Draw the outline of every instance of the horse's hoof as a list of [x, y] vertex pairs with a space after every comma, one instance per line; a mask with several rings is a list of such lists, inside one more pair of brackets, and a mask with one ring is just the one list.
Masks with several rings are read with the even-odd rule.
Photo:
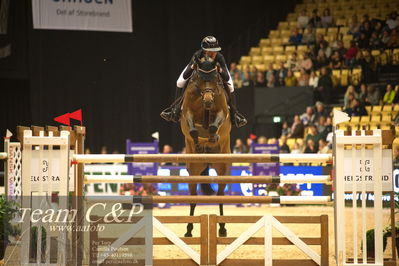
[[220, 228], [218, 233], [219, 235], [219, 237], [227, 237], [227, 231], [224, 227], [223, 229], [221, 228]]
[[198, 139], [199, 135], [199, 133], [197, 129], [191, 129], [193, 130], [189, 130], [191, 131], [189, 132], [191, 137], [194, 139]]
[[184, 236], [185, 237], [192, 237], [192, 233], [190, 232], [186, 232]]
[[210, 125], [208, 131], [210, 135], [213, 135], [217, 132], [218, 128], [218, 127], [214, 125]]
[[203, 147], [199, 146], [197, 147], [195, 147], [195, 152], [198, 153], [204, 153], [204, 151]]

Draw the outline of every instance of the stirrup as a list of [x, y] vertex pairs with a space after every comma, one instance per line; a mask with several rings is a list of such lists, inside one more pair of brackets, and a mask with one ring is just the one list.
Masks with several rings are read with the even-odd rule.
[[239, 128], [245, 126], [247, 123], [247, 121], [245, 117], [241, 114], [237, 112], [234, 115], [234, 123], [237, 128]]
[[167, 121], [171, 121], [172, 113], [172, 107], [169, 107], [167, 108], [160, 113], [161, 118], [162, 118]]

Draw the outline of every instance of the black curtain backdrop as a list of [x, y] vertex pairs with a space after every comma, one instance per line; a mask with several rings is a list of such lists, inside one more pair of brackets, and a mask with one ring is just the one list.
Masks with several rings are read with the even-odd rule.
[[[4, 135], [5, 129], [9, 128], [15, 132], [16, 125], [55, 125], [52, 119], [56, 116], [82, 108], [84, 124], [87, 128], [86, 146], [97, 154], [102, 146], [107, 146], [110, 152], [114, 151], [125, 152], [125, 139], [141, 142], [152, 141], [151, 132], [160, 131], [160, 145], [169, 143], [178, 151], [183, 147], [183, 139], [178, 126], [164, 121], [159, 117], [160, 111], [171, 103], [174, 97], [176, 79], [189, 60], [194, 51], [198, 49], [202, 38], [207, 35], [214, 35], [219, 39], [228, 63], [247, 53], [250, 46], [256, 45], [260, 37], [265, 37], [268, 31], [276, 27], [278, 22], [284, 19], [298, 1], [286, 0], [271, 2], [262, 0], [234, 1], [214, 1], [210, 0], [196, 1], [133, 1], [133, 33], [92, 32], [88, 31], [33, 30], [32, 23], [31, 1], [10, 1], [9, 26], [8, 34], [0, 37], [0, 45], [8, 42], [12, 44], [12, 55], [7, 58], [0, 58], [0, 86], [2, 102], [0, 106], [0, 135]], [[241, 130], [234, 130], [233, 136], [246, 136], [252, 129], [248, 127]], [[245, 102], [238, 103], [245, 108]]]

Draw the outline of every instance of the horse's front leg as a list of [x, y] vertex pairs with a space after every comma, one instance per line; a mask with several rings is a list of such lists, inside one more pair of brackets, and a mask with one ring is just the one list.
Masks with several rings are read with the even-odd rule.
[[210, 125], [208, 130], [209, 134], [209, 141], [212, 142], [217, 142], [219, 138], [219, 134], [218, 136], [216, 133], [223, 122], [225, 118], [224, 119], [224, 115], [223, 111], [219, 111], [216, 115], [214, 122]]
[[199, 143], [199, 134], [198, 129], [196, 129], [192, 113], [191, 112], [187, 112], [187, 116], [186, 117], [189, 128], [189, 131], [190, 135], [194, 142], [195, 148], [195, 152], [198, 153], [202, 153], [203, 151], [203, 149]]

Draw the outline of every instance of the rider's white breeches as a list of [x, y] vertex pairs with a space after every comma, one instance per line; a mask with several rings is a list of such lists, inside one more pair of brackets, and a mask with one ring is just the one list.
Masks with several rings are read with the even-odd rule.
[[[191, 76], [187, 79], [184, 79], [183, 74], [189, 66], [188, 64], [183, 70], [180, 75], [176, 83], [177, 87], [182, 88], [184, 88], [185, 87], [187, 82]], [[234, 86], [233, 81], [229, 72], [228, 71], [229, 79], [226, 83], [230, 91], [230, 93], [234, 92]]]

